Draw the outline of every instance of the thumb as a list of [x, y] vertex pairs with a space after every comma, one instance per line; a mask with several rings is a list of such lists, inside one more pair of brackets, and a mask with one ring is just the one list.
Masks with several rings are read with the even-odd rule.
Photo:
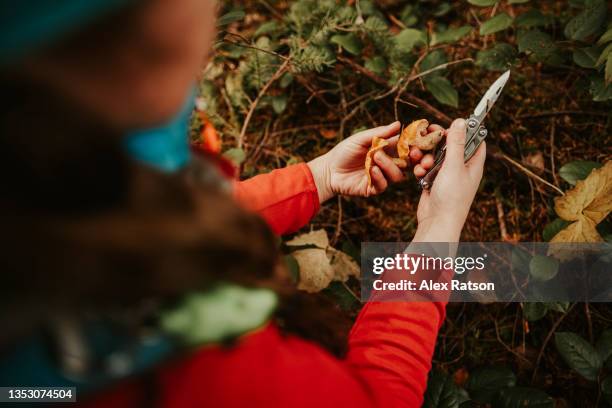
[[464, 119], [456, 119], [452, 124], [450, 128], [447, 132], [446, 151], [446, 155], [445, 162], [450, 166], [462, 166], [464, 163], [464, 155], [466, 135], [466, 124]]
[[366, 146], [370, 146], [372, 142], [373, 137], [377, 137], [386, 139], [397, 134], [400, 128], [400, 121], [396, 121], [386, 126], [382, 126], [365, 130], [356, 134], [351, 137], [354, 141], [360, 145]]

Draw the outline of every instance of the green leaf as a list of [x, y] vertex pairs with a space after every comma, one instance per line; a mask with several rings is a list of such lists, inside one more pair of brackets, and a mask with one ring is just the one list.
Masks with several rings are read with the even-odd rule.
[[597, 33], [606, 20], [607, 8], [606, 0], [587, 0], [583, 11], [569, 21], [565, 27], [564, 33], [567, 38], [581, 41], [592, 35]]
[[271, 101], [273, 109], [276, 114], [280, 114], [286, 109], [288, 98], [286, 94], [282, 94], [280, 95], [276, 95], [271, 98]]
[[425, 79], [425, 86], [428, 91], [432, 94], [437, 101], [443, 104], [458, 108], [458, 93], [447, 78], [439, 76], [432, 76]]
[[387, 67], [387, 64], [383, 56], [374, 56], [373, 58], [367, 59], [365, 61], [364, 67], [369, 70], [375, 73], [380, 74], [384, 73]]
[[607, 377], [602, 381], [601, 386], [602, 395], [607, 402], [612, 405], [612, 377]]
[[547, 242], [551, 240], [555, 235], [568, 226], [571, 222], [564, 220], [560, 218], [557, 218], [551, 222], [544, 227], [542, 234], [543, 240]]
[[234, 10], [229, 12], [218, 18], [217, 22], [217, 26], [220, 27], [228, 25], [232, 23], [233, 22], [240, 20], [244, 18], [246, 14], [245, 14], [244, 10]]
[[478, 369], [471, 373], [466, 384], [466, 387], [471, 397], [475, 400], [482, 403], [491, 403], [496, 393], [502, 388], [513, 387], [516, 385], [516, 377], [510, 368], [504, 367], [486, 367]]
[[544, 57], [550, 54], [551, 50], [555, 47], [552, 38], [549, 34], [540, 31], [536, 29], [519, 32], [517, 44], [518, 44], [519, 52], [530, 52]]
[[450, 12], [453, 8], [453, 7], [450, 3], [446, 2], [439, 4], [439, 6], [434, 10], [433, 15], [437, 17], [440, 17], [445, 15]]
[[596, 381], [600, 370], [602, 366], [602, 361], [596, 350], [586, 340], [574, 333], [568, 332], [557, 332], [555, 335], [555, 344], [559, 352], [566, 363], [586, 379], [592, 381]]
[[559, 176], [569, 183], [575, 185], [577, 181], [584, 180], [590, 174], [592, 170], [602, 167], [602, 164], [596, 162], [590, 161], [573, 161], [562, 166], [559, 170]]
[[519, 273], [525, 276], [529, 274], [529, 264], [531, 260], [532, 256], [525, 250], [518, 246], [515, 246], [512, 251], [511, 257], [512, 273]]
[[330, 38], [330, 42], [336, 44], [340, 46], [348, 52], [354, 55], [360, 55], [362, 48], [362, 44], [359, 38], [353, 33], [342, 35], [334, 35]]
[[605, 81], [606, 85], [610, 85], [612, 82], [612, 54], [609, 54], [607, 60], [605, 70]]
[[526, 320], [531, 321], [537, 321], [547, 315], [548, 309], [547, 305], [545, 303], [537, 302], [527, 302], [523, 304], [523, 314]]
[[289, 254], [287, 254], [283, 258], [288, 271], [293, 283], [297, 283], [299, 280], [299, 265], [297, 261], [293, 255]]
[[612, 329], [606, 329], [600, 336], [596, 343], [596, 348], [603, 362], [607, 361], [612, 354]]
[[604, 78], [597, 76], [591, 77], [590, 91], [593, 97], [593, 100], [597, 102], [603, 102], [612, 99], [612, 84], [605, 84]]
[[500, 13], [482, 24], [479, 31], [480, 35], [487, 35], [495, 33], [506, 29], [510, 27], [513, 23], [513, 19], [506, 13]]
[[477, 6], [482, 7], [486, 7], [495, 5], [497, 2], [497, 0], [468, 0], [468, 3]]
[[[448, 62], [447, 57], [444, 51], [440, 49], [430, 52], [422, 61], [419, 67], [421, 72], [426, 71]], [[444, 70], [439, 70], [428, 74], [428, 76], [437, 75], [442, 75]]]
[[606, 43], [612, 41], [612, 28], [609, 28], [600, 38], [597, 43], [601, 45]]
[[286, 72], [281, 78], [279, 82], [280, 87], [282, 88], [286, 88], [292, 83], [294, 78], [292, 74], [290, 72]]
[[406, 28], [394, 37], [395, 44], [399, 51], [403, 53], [409, 53], [416, 46], [421, 45], [425, 45], [427, 42], [427, 38], [425, 33], [421, 30], [416, 29], [412, 28]]
[[477, 53], [476, 65], [491, 71], [506, 71], [513, 63], [516, 56], [516, 50], [512, 45], [505, 43], [498, 43], [492, 48], [486, 50], [482, 50]]
[[458, 41], [467, 35], [472, 31], [472, 27], [468, 25], [458, 27], [450, 28], [445, 31], [438, 33], [433, 33], [431, 43], [431, 45], [434, 45], [446, 43], [454, 43]]
[[551, 16], [542, 14], [539, 10], [535, 9], [531, 9], [524, 13], [523, 13], [516, 17], [515, 22], [518, 27], [530, 28], [540, 26], [544, 26], [552, 24], [554, 22], [554, 18]]
[[599, 56], [596, 63], [596, 66], [602, 65], [612, 53], [612, 43], [609, 43], [604, 49]]
[[530, 274], [535, 280], [543, 282], [553, 279], [557, 275], [559, 266], [559, 262], [556, 258], [540, 255], [535, 255], [531, 260], [529, 266], [530, 270]]
[[224, 152], [223, 155], [224, 157], [232, 162], [236, 165], [238, 166], [239, 165], [245, 160], [246, 156], [245, 152], [240, 148], [231, 148]]
[[553, 42], [552, 37], [548, 34], [535, 29], [531, 30], [523, 31], [518, 32], [518, 42], [519, 52], [523, 52], [529, 54], [538, 62], [545, 62], [551, 64], [559, 64], [562, 60], [558, 46]]
[[267, 34], [272, 33], [279, 30], [280, 26], [279, 25], [274, 19], [270, 21], [265, 22], [259, 26], [253, 35], [255, 37], [256, 37]]
[[454, 383], [451, 377], [439, 371], [434, 371], [429, 377], [429, 378], [422, 408], [459, 408], [459, 399], [458, 388]]
[[601, 47], [595, 46], [590, 46], [592, 47], [579, 48], [573, 51], [573, 61], [579, 66], [585, 68], [593, 69], [596, 67], [596, 63], [601, 51]]
[[557, 312], [561, 313], [565, 313], [568, 311], [570, 304], [569, 302], [548, 302], [546, 303], [548, 310]]
[[525, 387], [514, 387], [512, 388], [506, 388], [499, 391], [492, 406], [499, 408], [554, 408], [554, 400], [544, 392], [537, 389]]

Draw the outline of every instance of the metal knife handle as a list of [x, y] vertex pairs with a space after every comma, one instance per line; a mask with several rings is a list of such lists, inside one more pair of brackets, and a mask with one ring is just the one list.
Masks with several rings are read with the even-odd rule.
[[[467, 162], [475, 153], [482, 142], [488, 134], [488, 130], [472, 116], [467, 119], [466, 143], [464, 150], [464, 161]], [[423, 177], [418, 180], [418, 184], [422, 189], [426, 190], [430, 189], [441, 167], [445, 157], [446, 146], [445, 145], [436, 157], [434, 165]]]

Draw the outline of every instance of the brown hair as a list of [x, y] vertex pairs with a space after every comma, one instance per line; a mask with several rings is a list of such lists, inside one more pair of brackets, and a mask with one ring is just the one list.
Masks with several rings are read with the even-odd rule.
[[260, 218], [243, 210], [221, 189], [203, 188], [194, 176], [205, 164], [195, 160], [190, 169], [176, 174], [164, 174], [134, 163], [125, 156], [120, 145], [121, 134], [61, 96], [39, 84], [14, 78], [0, 78], [3, 96], [0, 120], [0, 151], [4, 156], [0, 163], [0, 179], [4, 192], [0, 202], [0, 216], [2, 220], [0, 262], [3, 266], [3, 283], [0, 287], [0, 318], [7, 323], [0, 338], [0, 348], [50, 321], [58, 314], [94, 314], [115, 316], [131, 325], [139, 325], [151, 318], [156, 306], [172, 301], [187, 291], [209, 287], [220, 280], [273, 288], [282, 297], [276, 320], [282, 329], [319, 342], [336, 354], [343, 353], [348, 322], [327, 299], [297, 292], [278, 270], [278, 242]]

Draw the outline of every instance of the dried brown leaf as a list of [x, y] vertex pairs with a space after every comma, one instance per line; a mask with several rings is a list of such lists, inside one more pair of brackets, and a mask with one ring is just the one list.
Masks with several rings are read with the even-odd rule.
[[603, 220], [612, 210], [612, 161], [608, 161], [605, 165], [598, 169], [593, 170], [585, 180], [578, 181], [575, 187], [563, 196], [555, 199], [555, 210], [560, 217], [568, 221], [579, 221], [581, 216], [585, 216], [597, 224]]
[[288, 246], [301, 246], [312, 245], [322, 249], [327, 249], [329, 245], [328, 237], [326, 232], [323, 228], [318, 230], [314, 230], [304, 234], [297, 236], [290, 240], [285, 243]]
[[333, 280], [339, 281], [346, 282], [350, 276], [358, 278], [360, 275], [360, 269], [358, 264], [347, 254], [341, 251], [331, 248], [330, 247], [327, 254], [330, 259], [332, 268], [334, 275]]
[[311, 248], [307, 249], [297, 250], [291, 253], [299, 265], [299, 276], [298, 289], [312, 293], [317, 292], [329, 286], [334, 276], [334, 272], [329, 259], [324, 249], [316, 248]]

